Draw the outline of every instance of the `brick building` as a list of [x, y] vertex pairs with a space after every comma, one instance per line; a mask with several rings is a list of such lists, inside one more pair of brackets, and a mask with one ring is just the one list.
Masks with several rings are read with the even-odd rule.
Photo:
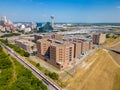
[[23, 49], [30, 53], [33, 53], [31, 52], [38, 50], [36, 48], [36, 44], [30, 41], [22, 39], [18, 39], [20, 40], [16, 40], [15, 43], [17, 45]]
[[88, 40], [80, 39], [74, 39], [69, 41], [74, 44], [74, 56], [75, 58], [80, 57], [80, 56], [85, 54], [90, 50], [92, 49], [93, 45], [93, 44], [92, 40]]
[[46, 38], [39, 38], [39, 40], [37, 40], [37, 46], [38, 52], [37, 56], [38, 56], [43, 59], [47, 62], [51, 64], [60, 69], [63, 69], [68, 67], [72, 65], [74, 60], [74, 58], [79, 58], [82, 56], [80, 55], [85, 55], [88, 51], [92, 49], [93, 45], [93, 43], [91, 39], [89, 40], [81, 39], [75, 38], [77, 39], [72, 39], [68, 40], [66, 39], [62, 40], [61, 37], [60, 39], [58, 38], [62, 35], [58, 36], [60, 35], [51, 35], [51, 38], [47, 37], [48, 38], [44, 37]]
[[106, 40], [106, 34], [94, 34], [93, 37], [93, 43], [96, 44], [103, 44]]
[[38, 41], [36, 40], [43, 39], [47, 39], [52, 38], [53, 39], [62, 40], [62, 35], [60, 34], [39, 34], [41, 35], [38, 34], [34, 35], [35, 41], [36, 42]]
[[47, 56], [49, 56], [50, 50], [50, 48], [51, 42], [46, 39], [41, 39], [37, 41], [37, 43], [38, 55]]
[[53, 39], [41, 39], [37, 41], [38, 55], [38, 56], [42, 58], [49, 63], [60, 69], [63, 69], [68, 67], [71, 66], [74, 59], [74, 45], [72, 43], [66, 42], [61, 41]]
[[50, 60], [54, 61], [52, 63], [52, 64], [59, 68], [63, 69], [64, 68], [71, 66], [73, 62], [74, 58], [74, 45], [70, 43], [66, 42], [67, 43], [53, 43], [50, 47]]

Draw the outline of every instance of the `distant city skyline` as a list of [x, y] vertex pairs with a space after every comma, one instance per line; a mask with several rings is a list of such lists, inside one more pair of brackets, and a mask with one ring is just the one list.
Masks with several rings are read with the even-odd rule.
[[44, 22], [51, 21], [51, 18], [49, 17], [54, 16], [55, 18], [55, 22], [64, 22], [81, 23], [119, 23], [120, 21], [120, 0], [0, 0], [0, 17], [5, 16], [6, 16], [8, 20], [10, 20], [14, 22]]

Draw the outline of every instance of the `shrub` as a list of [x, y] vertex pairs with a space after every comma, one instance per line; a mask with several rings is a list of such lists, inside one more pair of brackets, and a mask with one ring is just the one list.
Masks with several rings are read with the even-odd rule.
[[57, 73], [48, 71], [49, 70], [45, 70], [45, 75], [48, 76], [54, 80], [58, 80], [59, 77]]
[[0, 37], [3, 37], [1, 38], [8, 37], [15, 36], [19, 36], [21, 34], [15, 33], [9, 33], [11, 34], [6, 34]]
[[22, 49], [18, 46], [11, 44], [8, 43], [7, 40], [0, 39], [0, 41], [11, 48], [15, 51], [17, 52], [22, 56], [29, 57], [30, 55], [30, 54]]
[[[12, 64], [12, 61], [11, 63], [10, 58], [7, 57], [9, 56], [5, 54], [7, 53], [4, 53], [1, 46], [0, 47], [0, 72], [1, 70], [0, 75], [0, 90], [47, 90], [47, 87], [41, 82], [43, 81], [39, 81], [36, 77], [32, 75], [32, 72], [27, 69], [22, 65], [18, 63], [16, 59], [11, 57], [11, 60], [12, 60], [14, 64]], [[12, 75], [15, 74], [16, 74], [16, 78]], [[14, 68], [13, 65], [15, 65], [15, 69], [12, 68]]]
[[7, 59], [9, 58], [0, 58], [0, 69], [5, 69], [10, 67], [12, 63]]
[[107, 33], [106, 38], [110, 38], [110, 34], [108, 34]]
[[38, 63], [35, 65], [38, 67], [41, 65]]

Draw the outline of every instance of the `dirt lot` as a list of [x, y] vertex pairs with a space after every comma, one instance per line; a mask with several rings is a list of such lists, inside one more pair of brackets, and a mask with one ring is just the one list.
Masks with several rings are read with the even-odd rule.
[[[109, 56], [107, 51], [105, 50], [98, 50], [96, 53], [88, 57], [85, 62], [84, 61], [81, 65], [80, 64], [77, 68], [75, 73], [73, 77], [69, 78], [66, 82], [68, 84], [68, 88], [69, 90], [120, 90], [120, 89], [119, 89], [120, 85], [119, 86], [120, 79], [117, 78], [120, 77], [120, 68], [117, 67], [115, 63], [113, 63], [112, 58]], [[116, 83], [117, 83], [118, 83], [117, 85]]]

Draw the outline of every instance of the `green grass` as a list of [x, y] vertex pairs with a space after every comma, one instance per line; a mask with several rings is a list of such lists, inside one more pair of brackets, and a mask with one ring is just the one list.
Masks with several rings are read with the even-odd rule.
[[34, 62], [30, 60], [28, 60], [29, 62], [37, 68], [44, 73], [46, 69], [40, 66], [40, 63], [38, 67], [38, 63]]
[[6, 55], [5, 51], [4, 53], [1, 46], [0, 47], [0, 90], [47, 90], [47, 87], [41, 82], [43, 81], [38, 80], [32, 73], [32, 72], [25, 68], [23, 65], [19, 64], [19, 62], [15, 61], [17, 60], [13, 58], [9, 55]]
[[17, 33], [11, 33], [9, 34], [3, 34], [5, 35], [1, 36], [2, 38], [7, 37], [17, 36], [21, 35]]
[[120, 35], [114, 34], [108, 34], [107, 33], [106, 38], [110, 38], [115, 39], [119, 37], [120, 37]]
[[54, 72], [49, 72], [51, 71], [44, 69], [46, 68], [41, 67], [39, 63], [36, 63], [30, 60], [28, 60], [29, 62], [41, 71], [47, 76], [54, 80], [58, 80], [59, 79], [59, 75], [58, 74]]
[[49, 70], [45, 70], [45, 75], [50, 77], [50, 78], [54, 80], [58, 80], [59, 79], [59, 75], [58, 74], [54, 72], [50, 72]]
[[22, 49], [18, 46], [8, 43], [8, 41], [6, 40], [0, 39], [0, 41], [6, 45], [11, 48], [22, 56], [29, 57], [30, 55], [30, 54]]

